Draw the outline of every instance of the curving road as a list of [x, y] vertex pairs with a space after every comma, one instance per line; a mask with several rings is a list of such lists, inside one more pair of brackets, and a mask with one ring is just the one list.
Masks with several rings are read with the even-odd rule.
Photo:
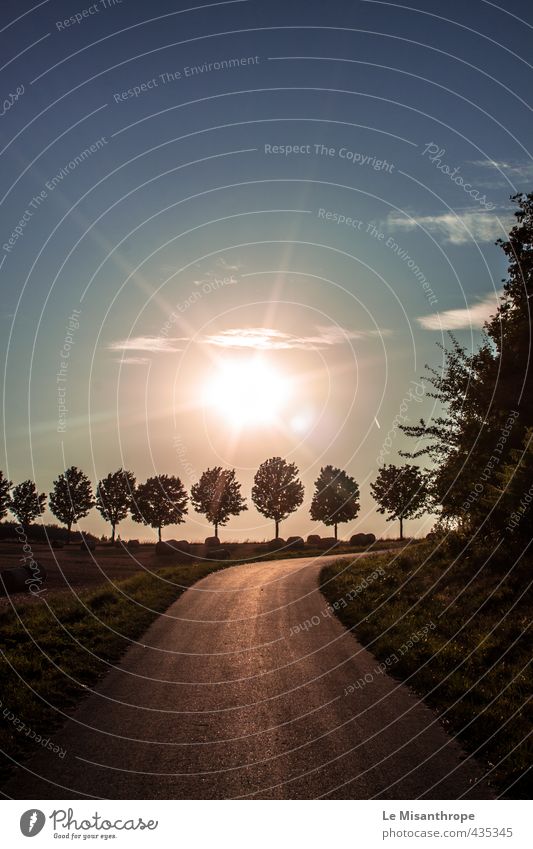
[[[345, 695], [348, 685], [371, 673], [377, 662], [334, 617], [323, 616], [326, 605], [317, 582], [322, 561], [309, 558], [233, 567], [210, 576], [190, 588], [147, 630], [142, 643], [129, 649], [119, 669], [112, 671], [52, 739], [67, 752], [64, 759], [42, 751], [21, 767], [3, 791], [10, 797], [27, 799], [104, 798], [358, 798], [425, 799], [490, 798], [492, 793], [480, 778], [480, 769], [445, 732], [434, 714], [405, 687], [387, 675], [378, 675], [365, 687]], [[296, 628], [301, 622], [319, 622], [306, 630]]]

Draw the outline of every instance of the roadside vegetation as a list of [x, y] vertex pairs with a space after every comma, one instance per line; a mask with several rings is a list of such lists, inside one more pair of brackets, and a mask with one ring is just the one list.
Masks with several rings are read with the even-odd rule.
[[36, 604], [25, 604], [0, 612], [0, 630], [2, 634], [2, 654], [0, 666], [3, 685], [0, 697], [0, 746], [4, 753], [0, 769], [0, 780], [5, 780], [15, 763], [36, 750], [35, 735], [53, 742], [53, 734], [76, 705], [122, 656], [133, 640], [141, 636], [155, 618], [196, 581], [223, 567], [219, 562], [166, 567], [153, 573], [143, 572], [125, 580], [90, 591], [81, 591], [78, 599], [72, 594], [49, 593]]
[[[533, 557], [514, 558], [503, 552], [465, 549], [457, 537], [446, 541], [433, 540], [375, 557], [331, 562], [321, 572], [322, 591], [330, 604], [347, 599], [334, 607], [342, 623], [381, 661], [391, 660], [387, 672], [407, 684], [435, 710], [446, 729], [484, 765], [497, 792], [511, 798], [529, 798], [532, 784], [531, 764], [533, 759], [531, 684], [533, 594], [530, 585]], [[385, 576], [368, 582], [363, 592], [348, 594], [380, 566]]]

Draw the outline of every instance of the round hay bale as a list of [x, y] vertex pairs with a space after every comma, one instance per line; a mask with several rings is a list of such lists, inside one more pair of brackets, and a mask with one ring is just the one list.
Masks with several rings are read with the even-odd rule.
[[87, 552], [91, 551], [91, 552], [95, 550], [97, 546], [96, 540], [90, 537], [82, 537], [82, 540], [80, 544], [80, 550]]
[[286, 543], [283, 538], [275, 538], [268, 543], [268, 547], [270, 551], [275, 551], [285, 547]]
[[366, 534], [362, 533], [358, 533], [351, 536], [350, 541], [350, 545], [355, 546], [361, 546], [366, 544]]
[[328, 537], [326, 538], [321, 538], [319, 545], [319, 548], [329, 550], [334, 548], [340, 545], [341, 543], [333, 537]]
[[137, 539], [133, 539], [128, 541], [126, 545], [127, 545], [128, 548], [137, 548], [141, 545], [139, 540]]
[[300, 536], [292, 536], [287, 539], [287, 545], [286, 543], [287, 548], [298, 549], [304, 547], [305, 545], [304, 539]]
[[220, 539], [216, 536], [210, 536], [212, 537], [207, 537], [205, 540], [205, 545], [209, 547], [210, 546], [220, 546]]
[[320, 544], [321, 539], [320, 535], [312, 534], [307, 537], [307, 544], [310, 545], [316, 545]]
[[370, 533], [365, 535], [365, 543], [366, 545], [370, 545], [374, 543], [376, 540], [376, 536], [372, 533]]
[[211, 546], [209, 553], [209, 559], [214, 560], [228, 560], [230, 557], [230, 552], [226, 549], [222, 548], [218, 549]]

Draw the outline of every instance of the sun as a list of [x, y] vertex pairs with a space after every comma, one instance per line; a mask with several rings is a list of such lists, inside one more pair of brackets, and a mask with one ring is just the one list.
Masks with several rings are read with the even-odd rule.
[[249, 360], [234, 360], [222, 362], [215, 367], [215, 373], [206, 384], [204, 391], [204, 405], [212, 410], [215, 414], [223, 416], [234, 427], [241, 428], [251, 426], [266, 426], [274, 424], [278, 421], [290, 394], [290, 381], [262, 358], [255, 357]]

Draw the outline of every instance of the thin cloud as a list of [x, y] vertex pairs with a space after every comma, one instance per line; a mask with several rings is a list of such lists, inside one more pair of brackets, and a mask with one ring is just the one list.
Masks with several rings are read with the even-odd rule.
[[152, 353], [175, 353], [180, 352], [184, 349], [176, 345], [177, 342], [187, 341], [185, 337], [172, 338], [168, 338], [161, 336], [150, 336], [145, 336], [133, 337], [126, 339], [113, 342], [109, 345], [109, 350], [114, 351], [144, 351]]
[[393, 215], [389, 216], [388, 223], [391, 228], [411, 231], [420, 226], [430, 232], [435, 233], [443, 237], [445, 242], [458, 245], [469, 243], [474, 240], [478, 242], [494, 242], [496, 239], [507, 235], [509, 223], [507, 219], [502, 222], [498, 217], [487, 212], [472, 211], [457, 214], [449, 213], [433, 216], [418, 216], [406, 217]]
[[454, 309], [417, 318], [418, 322], [424, 329], [437, 330], [481, 329], [484, 325], [495, 313], [499, 305], [502, 292], [491, 293], [476, 303], [465, 308]]
[[474, 160], [472, 164], [478, 167], [498, 170], [502, 172], [512, 180], [520, 179], [525, 180], [530, 180], [533, 176], [533, 162], [517, 161], [496, 160], [488, 159]]
[[134, 357], [126, 357], [115, 360], [122, 365], [146, 365], [150, 363], [150, 358]]
[[[334, 325], [318, 326], [314, 335], [304, 336], [297, 336], [270, 328], [257, 327], [253, 328], [232, 328], [216, 334], [206, 336], [202, 341], [206, 344], [229, 348], [251, 348], [259, 350], [303, 350], [311, 348], [326, 348], [347, 343], [352, 340], [379, 335], [379, 331], [353, 331]], [[386, 335], [388, 331], [381, 331], [382, 335]]]

